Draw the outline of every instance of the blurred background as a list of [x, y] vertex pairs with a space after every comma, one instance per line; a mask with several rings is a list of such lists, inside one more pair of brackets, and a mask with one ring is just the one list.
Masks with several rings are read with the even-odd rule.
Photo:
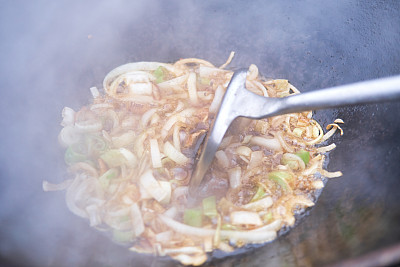
[[[264, 76], [287, 79], [302, 91], [306, 91], [370, 79], [400, 74], [400, 1], [358, 1], [354, 0], [322, 1], [318, 0], [244, 1], [237, 0], [207, 1], [150, 0], [142, 1], [12, 1], [0, 0], [0, 164], [0, 261], [2, 266], [176, 266], [175, 262], [136, 254], [111, 242], [106, 236], [90, 228], [87, 222], [70, 213], [65, 205], [64, 192], [43, 193], [41, 181], [60, 182], [65, 178], [63, 151], [58, 144], [62, 107], [67, 106], [77, 110], [91, 99], [89, 88], [93, 86], [101, 87], [104, 76], [113, 68], [129, 62], [140, 61], [173, 62], [181, 58], [196, 57], [208, 60], [216, 65], [224, 63], [230, 52], [235, 51], [236, 55], [229, 68], [234, 69], [256, 64]], [[328, 171], [342, 170], [345, 176], [329, 181], [318, 202], [292, 231], [270, 244], [238, 250], [233, 256], [215, 254], [207, 266], [319, 266], [350, 263], [366, 263], [359, 260], [385, 253], [391, 254], [385, 264], [400, 263], [400, 250], [396, 246], [400, 241], [400, 207], [398, 203], [400, 184], [400, 140], [399, 103], [389, 103], [316, 112], [316, 117], [324, 127], [338, 116], [345, 121], [345, 136], [333, 138], [339, 147], [331, 153]]]

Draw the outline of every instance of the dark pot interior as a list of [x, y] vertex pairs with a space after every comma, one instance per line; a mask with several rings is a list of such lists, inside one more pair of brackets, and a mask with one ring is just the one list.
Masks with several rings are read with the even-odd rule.
[[[254, 62], [265, 76], [288, 79], [303, 92], [310, 90], [392, 75], [400, 74], [400, 1], [395, 1], [194, 1], [121, 1], [89, 1], [82, 3], [68, 1], [2, 2], [0, 10], [1, 61], [0, 66], [3, 77], [0, 81], [1, 146], [0, 155], [0, 258], [2, 265], [17, 266], [149, 266], [175, 266], [175, 262], [134, 254], [110, 241], [67, 210], [63, 192], [42, 193], [41, 184], [43, 179], [55, 182], [63, 181], [65, 173], [62, 150], [58, 145], [57, 139], [62, 107], [67, 106], [77, 109], [88, 102], [90, 95], [88, 88], [101, 85], [104, 75], [116, 66], [135, 61], [151, 61], [172, 62], [184, 57], [197, 57], [206, 59], [218, 65], [223, 63], [232, 50], [237, 52], [231, 68], [247, 67]], [[343, 170], [343, 177], [329, 181], [318, 202], [293, 230], [272, 243], [256, 248], [238, 251], [238, 255], [214, 259], [207, 265], [236, 266], [318, 266], [339, 263], [343, 260], [355, 258], [400, 242], [400, 208], [398, 204], [400, 183], [400, 124], [398, 118], [400, 103], [388, 103], [315, 112], [317, 118], [324, 127], [336, 117], [344, 119], [345, 136], [335, 136], [333, 140], [339, 146], [331, 154], [328, 169], [332, 171]]]

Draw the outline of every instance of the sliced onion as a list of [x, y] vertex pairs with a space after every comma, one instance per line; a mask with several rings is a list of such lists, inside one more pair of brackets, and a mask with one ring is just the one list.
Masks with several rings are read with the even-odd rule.
[[247, 158], [249, 158], [251, 155], [252, 151], [249, 147], [245, 146], [240, 146], [236, 148], [236, 153], [239, 155], [241, 155]]
[[43, 191], [47, 192], [50, 191], [59, 191], [67, 189], [72, 183], [73, 181], [73, 179], [67, 179], [69, 180], [64, 180], [64, 181], [58, 184], [54, 184], [47, 181], [43, 181], [42, 184]]
[[266, 197], [259, 200], [252, 202], [249, 203], [242, 206], [243, 208], [254, 211], [259, 211], [264, 210], [272, 206], [273, 202], [272, 198], [270, 197]]
[[294, 149], [287, 145], [286, 141], [285, 141], [281, 132], [278, 132], [276, 136], [281, 145], [282, 148], [286, 151], [292, 153], [294, 152]]
[[131, 212], [132, 226], [134, 230], [135, 236], [139, 236], [144, 232], [145, 228], [141, 212], [137, 204], [135, 202], [133, 205], [132, 203], [130, 210]]
[[155, 235], [155, 238], [157, 242], [168, 244], [171, 240], [173, 237], [173, 232], [171, 231], [166, 231], [159, 233]]
[[229, 160], [226, 154], [223, 150], [218, 150], [215, 155], [216, 158], [219, 164], [224, 168], [228, 168], [230, 164], [229, 165]]
[[247, 79], [250, 80], [255, 80], [258, 76], [258, 69], [256, 65], [252, 64], [249, 67], [248, 73], [247, 75]]
[[66, 126], [69, 125], [73, 126], [75, 121], [75, 111], [71, 108], [67, 107], [63, 107], [65, 108], [62, 111], [62, 115], [63, 119], [61, 123], [62, 126]]
[[263, 151], [253, 151], [251, 154], [249, 163], [247, 169], [255, 168], [256, 167], [262, 164], [262, 162], [264, 155]]
[[271, 138], [266, 138], [257, 136], [253, 136], [250, 142], [251, 144], [261, 146], [274, 151], [281, 151], [282, 149], [281, 145], [279, 141], [279, 140]]
[[93, 227], [98, 225], [101, 224], [101, 218], [99, 213], [99, 209], [97, 205], [90, 205], [86, 207], [86, 211], [87, 211], [89, 217], [90, 225], [91, 226]]
[[342, 176], [344, 174], [340, 171], [333, 172], [329, 172], [325, 170], [321, 170], [320, 172], [322, 173], [320, 174], [327, 178], [334, 178]]
[[167, 142], [164, 144], [164, 148], [163, 151], [166, 156], [178, 164], [183, 165], [187, 163], [188, 163], [189, 159], [183, 154], [176, 149], [171, 143]]
[[[253, 230], [247, 231], [241, 231], [221, 230], [220, 232], [221, 238], [228, 238], [232, 240], [235, 240], [253, 243], [260, 243], [270, 241], [276, 238], [276, 232], [267, 230], [263, 231], [257, 231]], [[186, 235], [190, 235], [204, 237], [210, 236], [211, 237], [215, 235], [215, 230], [195, 227], [189, 226], [176, 221], [163, 215], [159, 215], [159, 218], [169, 227], [175, 231]]]
[[198, 103], [197, 89], [196, 82], [197, 78], [196, 77], [196, 73], [192, 72], [191, 72], [188, 77], [188, 79], [187, 83], [189, 96], [191, 103], [196, 104]]
[[157, 139], [150, 139], [150, 149], [151, 157], [153, 168], [161, 168], [162, 166], [161, 157], [158, 143]]
[[173, 143], [175, 148], [180, 152], [181, 150], [181, 146], [180, 133], [179, 135], [180, 130], [180, 126], [177, 124], [175, 124], [173, 132]]
[[121, 154], [125, 157], [126, 161], [126, 163], [129, 167], [134, 168], [138, 165], [138, 161], [137, 158], [132, 152], [125, 148], [120, 148], [119, 150]]
[[136, 136], [134, 131], [130, 130], [129, 130], [118, 136], [115, 136], [111, 137], [111, 140], [113, 144], [116, 148], [121, 148], [127, 146], [134, 143]]
[[328, 152], [334, 149], [335, 147], [336, 149], [336, 145], [333, 143], [327, 146], [317, 148], [317, 152], [322, 153]]
[[167, 181], [159, 181], [160, 185], [162, 188], [164, 192], [166, 192], [165, 196], [159, 200], [160, 204], [165, 205], [169, 204], [171, 199], [171, 193], [172, 189], [171, 187], [171, 183]]
[[135, 83], [129, 85], [129, 89], [132, 94], [144, 95], [148, 95], [148, 96], [152, 95], [153, 89], [153, 87], [151, 83]]
[[80, 133], [74, 127], [70, 125], [66, 125], [61, 131], [58, 137], [59, 142], [62, 146], [67, 147], [78, 142], [80, 142], [79, 141], [81, 137]]
[[230, 215], [231, 223], [234, 225], [252, 225], [259, 226], [263, 224], [260, 217], [258, 213], [254, 212], [244, 211], [234, 211], [230, 213]]
[[146, 192], [159, 202], [167, 198], [169, 192], [155, 179], [150, 169], [143, 174], [141, 175], [140, 180], [140, 184]]
[[185, 83], [187, 81], [188, 77], [188, 75], [186, 74], [170, 80], [159, 83], [158, 86], [161, 90], [172, 90], [176, 92], [184, 92], [184, 90], [182, 86], [181, 85]]
[[174, 206], [171, 207], [162, 214], [168, 217], [173, 219], [178, 213], [178, 211], [176, 207]]
[[101, 130], [103, 126], [102, 125], [101, 121], [92, 119], [92, 120], [83, 121], [77, 122], [75, 122], [75, 129], [79, 132], [83, 133], [92, 132], [97, 132]]
[[216, 113], [218, 110], [222, 100], [224, 93], [224, 91], [221, 86], [218, 86], [215, 92], [213, 100], [209, 108], [209, 112], [212, 113]]
[[233, 188], [237, 188], [241, 183], [241, 169], [240, 167], [236, 167], [234, 168], [229, 170], [228, 175], [229, 173], [229, 179], [230, 187]]
[[91, 95], [92, 93], [93, 98], [98, 98], [100, 96], [99, 89], [98, 91], [97, 87], [91, 87], [90, 89]]
[[233, 51], [231, 51], [229, 56], [227, 60], [224, 64], [219, 67], [220, 69], [224, 69], [227, 65], [229, 65], [233, 58], [235, 54], [235, 52]]

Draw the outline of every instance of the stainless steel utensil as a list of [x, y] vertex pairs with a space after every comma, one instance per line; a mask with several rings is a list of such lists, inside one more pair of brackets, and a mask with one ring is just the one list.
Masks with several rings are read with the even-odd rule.
[[270, 98], [261, 96], [251, 92], [245, 88], [245, 83], [247, 74], [247, 70], [243, 69], [235, 72], [228, 86], [216, 117], [203, 143], [201, 155], [195, 165], [194, 171], [190, 180], [189, 189], [192, 196], [196, 194], [221, 142], [228, 128], [235, 118], [244, 117], [255, 119], [259, 119], [278, 115], [313, 110], [333, 108], [358, 104], [363, 104], [399, 100], [400, 98], [400, 75], [391, 77], [361, 82], [329, 88], [281, 98]]

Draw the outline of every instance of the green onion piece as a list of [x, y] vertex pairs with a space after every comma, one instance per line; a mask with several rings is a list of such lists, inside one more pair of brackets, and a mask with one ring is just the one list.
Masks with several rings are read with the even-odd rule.
[[79, 144], [74, 144], [70, 146], [69, 146], [66, 151], [64, 157], [65, 162], [69, 165], [71, 165], [75, 163], [80, 162], [87, 160], [87, 156], [84, 152], [81, 146], [83, 145]]
[[293, 160], [289, 160], [283, 157], [281, 161], [281, 164], [286, 165], [288, 165], [290, 169], [297, 169], [299, 164], [297, 161]]
[[99, 178], [99, 182], [104, 189], [108, 188], [109, 184], [110, 184], [110, 180], [115, 178], [117, 177], [119, 173], [118, 174], [118, 169], [114, 168], [112, 168], [107, 171], [101, 176]]
[[199, 209], [186, 209], [184, 213], [184, 223], [191, 226], [196, 227], [201, 227], [202, 225], [202, 211]]
[[120, 150], [116, 149], [111, 149], [102, 154], [100, 157], [108, 166], [108, 167], [112, 168], [120, 166], [126, 163], [126, 158], [121, 154]]
[[231, 224], [223, 224], [221, 227], [222, 230], [237, 230], [237, 227]]
[[211, 81], [211, 80], [205, 77], [201, 77], [200, 79], [200, 83], [206, 85], [210, 85]]
[[103, 152], [108, 148], [107, 144], [104, 139], [98, 136], [92, 135], [88, 135], [90, 136], [86, 136], [86, 140], [85, 141], [88, 147], [88, 151], [90, 155], [97, 154]]
[[300, 157], [306, 165], [309, 163], [310, 159], [310, 154], [309, 152], [304, 150], [301, 150], [295, 154]]
[[293, 191], [292, 190], [288, 183], [288, 181], [292, 180], [293, 178], [291, 174], [287, 172], [283, 171], [274, 171], [269, 173], [268, 178], [274, 181], [280, 185], [284, 191], [289, 192]]
[[267, 223], [271, 221], [273, 217], [272, 212], [269, 212], [265, 214], [262, 219], [263, 219], [264, 223]]
[[164, 77], [166, 73], [166, 72], [165, 68], [164, 68], [160, 66], [153, 72], [153, 74], [156, 78], [156, 83], [160, 83], [164, 81]]
[[131, 220], [131, 216], [127, 215], [125, 215], [120, 217], [119, 218], [119, 222], [124, 223], [122, 222], [126, 222]]
[[250, 202], [254, 202], [264, 197], [266, 193], [265, 192], [265, 191], [263, 187], [259, 186], [255, 194], [251, 200]]
[[121, 231], [113, 229], [113, 240], [117, 242], [124, 243], [125, 243], [133, 241], [134, 237], [134, 232], [132, 231]]
[[215, 196], [211, 196], [206, 198], [202, 200], [203, 207], [203, 211], [204, 215], [211, 217], [213, 217], [217, 216], [216, 202], [216, 198]]

